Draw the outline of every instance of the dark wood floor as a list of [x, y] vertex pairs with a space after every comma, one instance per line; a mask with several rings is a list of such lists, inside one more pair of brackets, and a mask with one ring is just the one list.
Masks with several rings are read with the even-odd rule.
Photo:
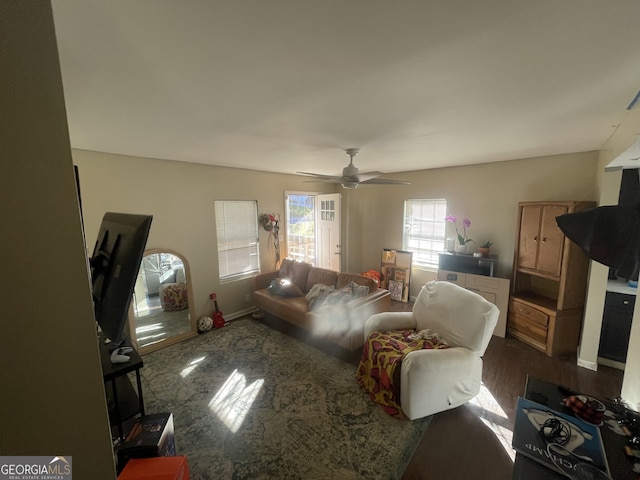
[[527, 375], [565, 386], [572, 390], [602, 398], [614, 398], [620, 395], [622, 380], [622, 371], [602, 366], [595, 372], [577, 366], [575, 356], [552, 359], [515, 339], [493, 336], [484, 358], [483, 379], [484, 387], [480, 396], [473, 401], [455, 409], [440, 413], [434, 416], [404, 475], [402, 480], [439, 479], [451, 479], [498, 480], [511, 478], [513, 451], [510, 446], [516, 399], [524, 394]]

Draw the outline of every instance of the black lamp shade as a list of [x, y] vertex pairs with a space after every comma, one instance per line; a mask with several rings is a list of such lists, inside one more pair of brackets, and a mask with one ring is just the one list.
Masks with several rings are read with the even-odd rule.
[[557, 224], [566, 236], [580, 247], [588, 257], [611, 268], [614, 274], [630, 280], [637, 280], [640, 267], [640, 173], [639, 169], [625, 169], [622, 173], [618, 202], [617, 206], [605, 206], [556, 217]]
[[640, 267], [640, 204], [634, 207], [619, 205], [615, 206], [604, 206], [556, 217], [557, 225], [569, 239], [578, 245], [589, 258], [617, 270], [617, 275], [628, 279], [637, 280]]

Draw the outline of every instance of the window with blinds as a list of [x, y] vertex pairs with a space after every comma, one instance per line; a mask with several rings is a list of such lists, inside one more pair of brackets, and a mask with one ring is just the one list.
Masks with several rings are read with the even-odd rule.
[[219, 274], [221, 284], [244, 278], [259, 273], [260, 264], [259, 257], [259, 245], [257, 211], [257, 201], [215, 201], [215, 216], [217, 235]]
[[444, 251], [445, 243], [445, 233], [446, 199], [411, 199], [405, 201], [403, 244], [403, 250], [413, 252], [412, 264], [418, 267], [438, 269], [439, 254]]

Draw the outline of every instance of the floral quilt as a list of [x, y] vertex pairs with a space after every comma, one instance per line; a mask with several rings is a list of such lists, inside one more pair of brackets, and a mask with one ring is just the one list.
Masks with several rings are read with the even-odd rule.
[[431, 349], [448, 348], [447, 343], [435, 333], [428, 331], [402, 330], [372, 332], [369, 336], [363, 347], [362, 357], [357, 370], [356, 377], [361, 388], [368, 393], [372, 401], [379, 404], [387, 414], [398, 418], [405, 418], [400, 405], [400, 368], [404, 357], [410, 352], [423, 349]]

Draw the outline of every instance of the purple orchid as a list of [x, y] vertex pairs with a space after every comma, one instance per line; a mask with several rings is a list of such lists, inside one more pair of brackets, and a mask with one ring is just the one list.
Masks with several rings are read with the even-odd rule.
[[467, 237], [467, 230], [471, 225], [470, 219], [466, 218], [462, 221], [462, 234], [459, 232], [457, 224], [457, 218], [452, 215], [448, 215], [445, 217], [445, 221], [448, 221], [454, 224], [457, 233], [458, 241], [460, 245], [465, 245], [470, 242], [473, 242], [473, 240]]

